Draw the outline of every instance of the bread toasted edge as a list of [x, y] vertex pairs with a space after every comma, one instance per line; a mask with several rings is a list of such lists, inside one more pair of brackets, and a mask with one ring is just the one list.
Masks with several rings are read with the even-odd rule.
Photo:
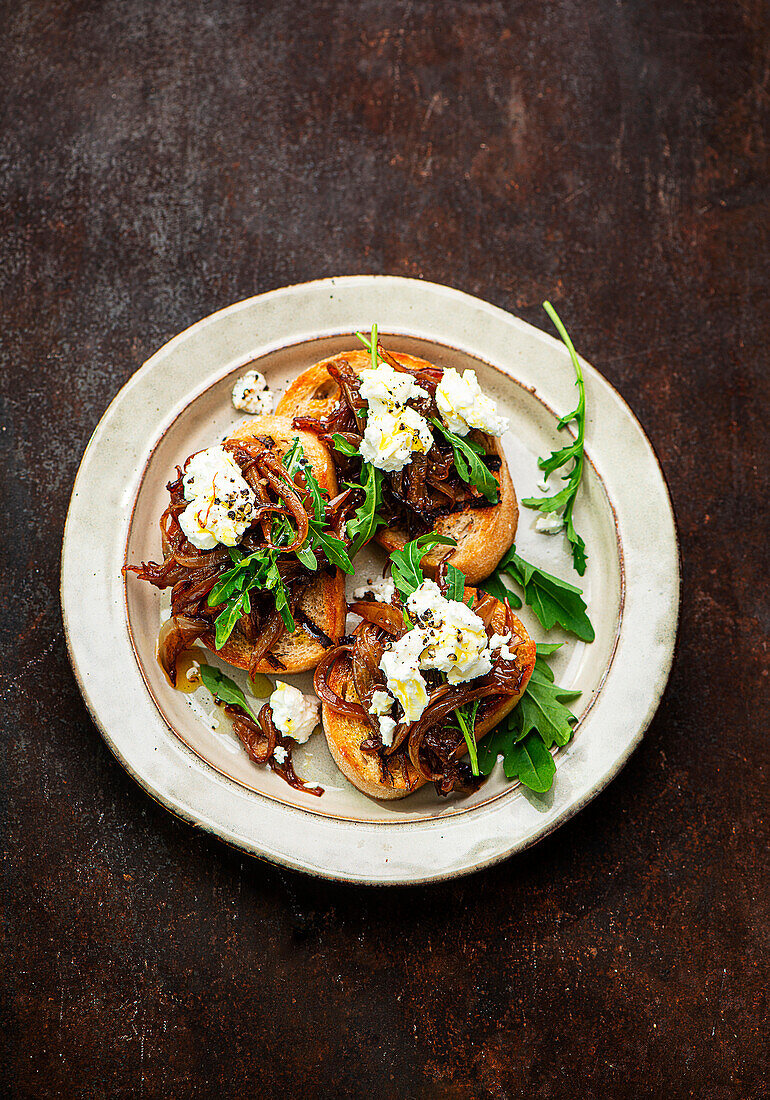
[[[323, 727], [329, 750], [339, 769], [352, 784], [369, 797], [379, 800], [393, 800], [405, 797], [424, 785], [425, 780], [420, 777], [410, 762], [406, 762], [404, 774], [396, 774], [395, 767], [391, 785], [382, 781], [378, 755], [363, 754], [359, 746], [368, 734], [368, 726], [358, 719], [338, 714], [329, 704], [324, 702], [322, 708]], [[478, 723], [476, 730], [477, 741], [481, 739], [499, 724], [517, 705], [528, 683], [535, 664], [536, 646], [521, 622], [514, 615], [512, 624], [523, 641], [517, 648], [517, 655], [524, 671], [518, 692], [501, 703]], [[357, 702], [358, 698], [352, 684], [343, 685], [342, 671], [331, 677], [330, 686], [349, 700]], [[491, 622], [498, 633], [504, 633], [506, 628], [505, 606], [499, 602]], [[474, 588], [466, 587], [466, 598], [476, 595]], [[463, 746], [462, 755], [467, 751]]]
[[[293, 429], [291, 418], [274, 415], [250, 418], [238, 426], [229, 437], [229, 441], [246, 440], [269, 435], [274, 441], [278, 451], [282, 456], [295, 439], [299, 437], [305, 455], [321, 488], [327, 491], [330, 498], [337, 494], [336, 472], [327, 447], [312, 433]], [[298, 609], [305, 615], [336, 645], [344, 632], [347, 611], [345, 597], [345, 576], [338, 568], [332, 573], [322, 573], [307, 588], [300, 599]], [[272, 653], [284, 667], [279, 668], [265, 658], [257, 664], [256, 672], [264, 674], [292, 674], [312, 670], [328, 649], [298, 624], [297, 630], [291, 634], [283, 633]], [[221, 650], [216, 650], [214, 632], [208, 632], [200, 639], [206, 647], [232, 666], [248, 670], [253, 647], [236, 628]]]

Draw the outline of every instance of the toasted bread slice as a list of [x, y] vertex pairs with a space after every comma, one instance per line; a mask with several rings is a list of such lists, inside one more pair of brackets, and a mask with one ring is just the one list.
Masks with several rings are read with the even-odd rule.
[[[499, 439], [492, 439], [492, 450], [501, 460], [500, 470], [494, 474], [500, 487], [499, 503], [491, 507], [470, 508], [439, 518], [435, 525], [436, 532], [455, 538], [457, 546], [447, 560], [462, 571], [470, 583], [474, 584], [490, 575], [514, 541], [518, 520], [518, 504], [502, 447]], [[285, 417], [304, 416], [320, 419], [331, 411], [339, 395], [339, 388], [327, 369], [329, 364], [344, 359], [356, 374], [371, 365], [371, 358], [367, 352], [352, 351], [330, 357], [305, 370], [291, 385], [277, 406], [277, 414]], [[402, 530], [390, 526], [376, 533], [375, 540], [389, 553], [402, 549], [410, 537]], [[446, 552], [446, 547], [438, 546], [428, 553], [421, 564], [426, 575], [434, 577], [439, 563]], [[408, 354], [398, 353], [393, 356], [403, 365], [416, 370], [434, 366], [425, 360]]]
[[[392, 782], [383, 782], [379, 757], [361, 752], [360, 745], [370, 735], [369, 727], [359, 720], [338, 714], [325, 702], [322, 708], [323, 728], [331, 754], [341, 771], [351, 783], [368, 796], [383, 800], [402, 799], [426, 783], [407, 759], [402, 773], [398, 767], [393, 767]], [[507, 698], [478, 721], [476, 728], [477, 741], [488, 733], [518, 704], [535, 666], [536, 646], [519, 620], [513, 617], [514, 630], [523, 640], [517, 648], [518, 662], [524, 672], [518, 693]], [[348, 701], [360, 702], [352, 682], [339, 667], [329, 682], [331, 687]], [[503, 603], [499, 603], [492, 617], [492, 625], [499, 634], [506, 631], [506, 615]], [[466, 599], [476, 594], [474, 588], [465, 588]], [[462, 755], [467, 751], [463, 746]]]
[[[498, 480], [500, 498], [498, 504], [490, 507], [470, 508], [438, 518], [434, 526], [436, 532], [453, 538], [458, 544], [446, 560], [462, 571], [469, 583], [476, 584], [490, 575], [514, 542], [518, 519], [518, 504], [500, 441], [493, 439], [493, 450], [501, 458], [501, 468], [493, 475]], [[402, 548], [410, 538], [403, 530], [390, 526], [377, 532], [375, 539], [389, 554]], [[440, 545], [435, 547], [422, 559], [421, 566], [425, 575], [435, 579], [437, 567], [448, 549]]]
[[[336, 473], [327, 448], [312, 433], [294, 430], [290, 418], [278, 416], [261, 416], [246, 421], [229, 437], [231, 441], [256, 439], [268, 437], [274, 441], [276, 452], [283, 456], [296, 438], [300, 439], [304, 453], [321, 488], [328, 491], [330, 499], [337, 494]], [[334, 573], [321, 573], [306, 589], [298, 604], [297, 611], [308, 619], [336, 645], [343, 634], [346, 618], [345, 577], [337, 568]], [[293, 634], [284, 633], [270, 652], [281, 664], [281, 668], [267, 660], [260, 661], [255, 670], [260, 673], [298, 673], [315, 668], [328, 647], [299, 625]], [[215, 649], [213, 632], [204, 635], [202, 641], [211, 651], [219, 653], [223, 660], [239, 668], [248, 669], [252, 647], [237, 628], [221, 650]]]

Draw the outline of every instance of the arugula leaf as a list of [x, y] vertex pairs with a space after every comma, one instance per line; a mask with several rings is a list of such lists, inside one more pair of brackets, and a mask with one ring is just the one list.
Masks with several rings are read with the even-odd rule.
[[295, 551], [297, 558], [304, 566], [312, 571], [316, 571], [318, 567], [317, 558], [307, 541]]
[[422, 558], [436, 545], [456, 546], [456, 541], [450, 537], [431, 532], [425, 534], [414, 540], [406, 543], [401, 551], [394, 551], [391, 555], [392, 571], [392, 579], [403, 601], [416, 590], [425, 578], [421, 566]]
[[474, 486], [492, 503], [497, 503], [499, 486], [497, 480], [479, 456], [487, 454], [482, 447], [452, 432], [436, 419], [431, 418], [430, 423], [442, 433], [452, 447], [455, 465], [462, 480]]
[[455, 713], [466, 743], [470, 757], [472, 774], [476, 776], [480, 776], [477, 752], [477, 744], [475, 734], [475, 726], [480, 702], [477, 698], [472, 705], [470, 704], [459, 708]]
[[244, 554], [236, 548], [229, 548], [231, 560], [236, 564], [224, 574], [212, 589], [207, 598], [208, 606], [215, 607], [221, 604], [225, 605], [215, 621], [215, 647], [220, 650], [230, 636], [239, 618], [251, 610], [249, 590], [263, 579], [272, 559], [272, 554], [268, 550]]
[[355, 517], [347, 522], [347, 532], [352, 541], [349, 555], [352, 559], [364, 545], [370, 541], [379, 526], [383, 526], [385, 522], [378, 513], [378, 509], [382, 502], [382, 471], [364, 462], [362, 470], [363, 483], [345, 482], [349, 487], [363, 490], [365, 495], [362, 503], [356, 510]]
[[221, 649], [227, 641], [232, 633], [239, 618], [245, 613], [244, 602], [247, 594], [242, 592], [234, 599], [229, 601], [215, 621], [215, 644], [217, 651]]
[[510, 728], [515, 734], [514, 741], [521, 740], [535, 729], [548, 749], [554, 744], [564, 747], [572, 738], [572, 725], [576, 719], [565, 703], [580, 697], [581, 691], [563, 689], [553, 683], [553, 673], [546, 665], [547, 675], [539, 670], [536, 664], [528, 685], [517, 708], [511, 714]]
[[[314, 518], [309, 520], [309, 533], [306, 542], [294, 552], [300, 562], [312, 571], [316, 571], [318, 567], [316, 552], [320, 552], [332, 563], [343, 569], [347, 574], [352, 574], [354, 569], [344, 543], [336, 537], [326, 534], [325, 530], [328, 526], [325, 516], [326, 501], [322, 490], [309, 462], [305, 457], [301, 442], [297, 439], [284, 457], [284, 464], [288, 472], [293, 476], [300, 472], [312, 504]], [[277, 542], [285, 537], [290, 539], [294, 537], [294, 528], [287, 518], [282, 517], [273, 530], [273, 541]]]
[[230, 600], [234, 594], [241, 591], [247, 579], [247, 574], [244, 569], [237, 566], [224, 574], [210, 592], [207, 601], [209, 605], [213, 607]]
[[544, 659], [560, 647], [552, 644], [538, 644], [535, 668], [518, 705], [479, 747], [479, 766], [482, 774], [489, 775], [499, 755], [504, 756], [504, 772], [509, 779], [518, 778], [525, 785], [541, 793], [550, 788], [555, 769], [549, 749], [555, 744], [565, 746], [571, 738], [576, 717], [564, 703], [578, 697], [582, 692], [562, 688], [554, 684], [553, 672]]
[[313, 507], [314, 517], [316, 521], [324, 521], [325, 507], [325, 500], [318, 481], [313, 473], [312, 468], [308, 460], [304, 459], [301, 465], [301, 472], [307, 488]]
[[581, 366], [574, 347], [564, 325], [550, 302], [545, 301], [543, 307], [553, 322], [570, 354], [575, 372], [579, 396], [577, 407], [558, 421], [558, 430], [562, 429], [574, 421], [577, 427], [577, 435], [574, 441], [560, 449], [552, 452], [548, 458], [538, 458], [538, 465], [544, 472], [545, 483], [554, 471], [572, 463], [571, 467], [560, 478], [567, 483], [564, 488], [550, 496], [525, 498], [521, 501], [526, 507], [536, 509], [546, 514], [561, 513], [572, 552], [573, 566], [580, 576], [584, 575], [587, 558], [584, 541], [574, 528], [573, 509], [582, 477], [584, 461], [585, 411], [585, 385]]
[[542, 643], [538, 642], [536, 645], [536, 653], [537, 657], [542, 657], [549, 656], [556, 652], [563, 647], [564, 643]]
[[336, 565], [348, 574], [353, 574], [354, 568], [343, 541], [325, 532], [328, 525], [325, 516], [325, 508], [326, 502], [318, 481], [300, 446], [299, 451], [301, 458], [299, 467], [312, 503], [314, 518], [309, 519], [309, 533], [307, 543], [296, 551], [298, 559], [314, 572], [317, 568], [317, 562], [314, 550], [323, 553], [330, 562]]
[[219, 650], [228, 640], [241, 616], [251, 612], [250, 590], [256, 586], [274, 591], [276, 608], [281, 615], [287, 630], [293, 633], [296, 628], [291, 612], [287, 593], [278, 569], [276, 552], [264, 550], [243, 556], [233, 570], [228, 571], [208, 595], [207, 602], [212, 608], [225, 601], [225, 606], [215, 621], [215, 646]]
[[557, 624], [586, 642], [592, 642], [596, 636], [586, 612], [586, 605], [582, 598], [582, 590], [542, 570], [521, 558], [513, 547], [503, 558], [494, 574], [483, 583], [482, 587], [498, 598], [498, 585], [502, 586], [501, 574], [506, 574], [523, 588], [525, 601], [532, 609], [546, 630], [550, 630]]
[[464, 601], [466, 579], [464, 574], [455, 566], [448, 564], [447, 575], [447, 598], [453, 601], [460, 602]]
[[274, 592], [276, 610], [279, 612], [286, 628], [289, 633], [294, 633], [296, 626], [291, 611], [288, 596], [274, 556], [270, 563], [265, 582], [265, 587]]
[[258, 716], [248, 703], [244, 694], [235, 682], [225, 675], [218, 669], [206, 664], [200, 664], [200, 676], [205, 686], [211, 693], [222, 701], [231, 705], [237, 705], [257, 721]]
[[348, 457], [360, 457], [359, 452], [354, 446], [339, 433], [334, 433], [331, 438], [335, 449]]
[[295, 437], [293, 442], [282, 458], [282, 464], [288, 473], [293, 477], [302, 467], [305, 460], [304, 452], [299, 437]]
[[504, 584], [497, 570], [485, 580], [480, 583], [478, 587], [482, 590], [487, 592], [503, 603], [507, 599], [512, 609], [516, 609], [521, 608], [522, 602], [516, 594]]
[[556, 623], [586, 642], [592, 642], [596, 634], [586, 612], [586, 605], [582, 598], [582, 590], [550, 574], [527, 562], [516, 554], [514, 545], [503, 560], [502, 566], [511, 578], [523, 587], [525, 602], [531, 607], [546, 630], [551, 630]]
[[545, 793], [551, 788], [556, 769], [553, 757], [541, 740], [535, 733], [523, 740], [512, 745], [504, 760], [504, 770], [507, 778], [511, 779], [518, 778], [523, 785], [538, 793]]
[[354, 574], [354, 568], [344, 542], [336, 537], [326, 533], [319, 521], [310, 520], [310, 528], [314, 541], [323, 552], [331, 563], [339, 567], [347, 574]]
[[[282, 464], [294, 483], [297, 473], [302, 472], [308, 490], [313, 501], [314, 513], [317, 519], [322, 517], [324, 504], [320, 487], [304, 454], [304, 450], [297, 436], [282, 458]], [[288, 545], [295, 537], [296, 529], [293, 521], [284, 515], [273, 520], [271, 528], [271, 539], [274, 545], [278, 547]], [[295, 552], [299, 561], [313, 572], [317, 570], [317, 560], [308, 539]]]

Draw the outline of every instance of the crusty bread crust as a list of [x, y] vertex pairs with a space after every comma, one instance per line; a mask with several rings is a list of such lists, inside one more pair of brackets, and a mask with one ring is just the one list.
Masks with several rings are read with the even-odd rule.
[[[304, 453], [321, 488], [327, 490], [331, 499], [337, 492], [336, 473], [327, 448], [312, 433], [294, 430], [290, 418], [278, 416], [260, 416], [242, 423], [230, 437], [231, 442], [269, 436], [274, 440], [276, 452], [282, 456], [296, 438], [300, 439]], [[344, 632], [346, 616], [345, 577], [338, 568], [333, 574], [323, 573], [309, 585], [299, 601], [298, 608], [336, 645]], [[327, 649], [300, 626], [294, 633], [282, 635], [271, 653], [284, 667], [280, 669], [264, 658], [257, 666], [256, 672], [266, 674], [303, 672], [315, 668]], [[213, 632], [204, 635], [201, 640], [212, 652], [216, 652], [227, 662], [239, 668], [248, 669], [253, 648], [237, 628], [220, 651], [215, 649]]]
[[[448, 558], [449, 562], [461, 570], [472, 585], [490, 575], [515, 539], [519, 512], [516, 496], [501, 443], [493, 438], [493, 451], [501, 458], [501, 469], [494, 474], [500, 487], [500, 500], [494, 507], [472, 508], [442, 517], [435, 524], [436, 532], [453, 537], [458, 545]], [[338, 399], [340, 389], [328, 373], [328, 364], [344, 359], [356, 374], [369, 366], [372, 360], [367, 352], [353, 351], [330, 357], [307, 369], [294, 381], [278, 404], [277, 413], [284, 416], [303, 416], [320, 418], [328, 414]], [[374, 538], [389, 554], [404, 547], [410, 536], [398, 528], [389, 527], [379, 531]], [[434, 577], [439, 563], [446, 553], [446, 547], [438, 546], [430, 551], [423, 560], [423, 569], [428, 576]], [[421, 369], [434, 366], [425, 360], [411, 355], [396, 353], [395, 358], [406, 367]]]
[[[379, 757], [361, 752], [360, 744], [368, 736], [368, 727], [360, 720], [339, 714], [326, 702], [322, 708], [323, 727], [331, 755], [346, 778], [366, 795], [381, 800], [390, 800], [406, 797], [425, 783], [408, 761], [402, 774], [398, 766], [394, 766], [391, 783], [382, 782]], [[515, 632], [524, 640], [517, 648], [517, 658], [524, 672], [518, 693], [508, 698], [479, 721], [476, 730], [477, 741], [488, 733], [518, 704], [535, 666], [536, 646], [519, 620], [514, 616], [513, 623]], [[359, 702], [353, 683], [347, 681], [343, 671], [339, 669], [330, 680], [330, 686], [349, 701]], [[504, 633], [506, 628], [505, 607], [499, 602], [492, 618], [492, 624], [498, 633]], [[466, 587], [465, 599], [476, 594], [474, 589]], [[467, 751], [463, 746], [462, 755]]]

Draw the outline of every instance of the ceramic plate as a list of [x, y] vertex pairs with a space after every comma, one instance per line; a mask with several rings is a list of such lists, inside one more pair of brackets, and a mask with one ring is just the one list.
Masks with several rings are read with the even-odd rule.
[[[566, 641], [553, 663], [558, 683], [583, 690], [573, 707], [580, 717], [572, 743], [556, 755], [557, 771], [551, 792], [541, 797], [505, 780], [500, 765], [475, 795], [440, 800], [431, 785], [402, 801], [379, 803], [361, 794], [338, 772], [319, 733], [294, 755], [298, 773], [325, 788], [321, 798], [291, 790], [275, 773], [250, 763], [204, 688], [189, 696], [170, 689], [153, 657], [162, 608], [158, 591], [120, 572], [123, 564], [159, 558], [158, 518], [165, 506], [168, 476], [192, 452], [220, 441], [242, 419], [229, 402], [233, 383], [247, 367], [256, 366], [279, 394], [304, 367], [354, 344], [350, 334], [378, 322], [388, 348], [414, 353], [445, 367], [472, 368], [512, 422], [503, 443], [518, 496], [534, 495], [539, 479], [536, 460], [564, 440], [556, 421], [577, 401], [573, 368], [565, 348], [554, 338], [489, 304], [446, 287], [403, 278], [364, 276], [324, 280], [277, 290], [231, 306], [201, 321], [166, 344], [133, 376], [108, 408], [89, 443], [75, 483], [65, 531], [62, 562], [62, 607], [71, 661], [86, 703], [109, 748], [143, 788], [172, 812], [247, 852], [314, 875], [373, 884], [420, 882], [442, 879], [487, 866], [537, 841], [581, 808], [615, 776], [643, 735], [663, 692], [673, 656], [679, 601], [678, 555], [674, 520], [666, 487], [652, 448], [627, 405], [598, 372], [584, 362], [587, 397], [586, 469], [575, 517], [591, 557], [582, 582], [572, 570], [563, 536], [549, 537], [535, 532], [536, 513], [522, 508], [516, 547], [522, 556], [582, 587], [597, 638], [590, 646], [553, 630], [547, 639]], [[358, 578], [381, 572], [384, 557], [375, 550], [357, 560]], [[526, 607], [519, 614], [535, 639], [545, 633]], [[308, 690], [309, 678], [289, 678]]]

